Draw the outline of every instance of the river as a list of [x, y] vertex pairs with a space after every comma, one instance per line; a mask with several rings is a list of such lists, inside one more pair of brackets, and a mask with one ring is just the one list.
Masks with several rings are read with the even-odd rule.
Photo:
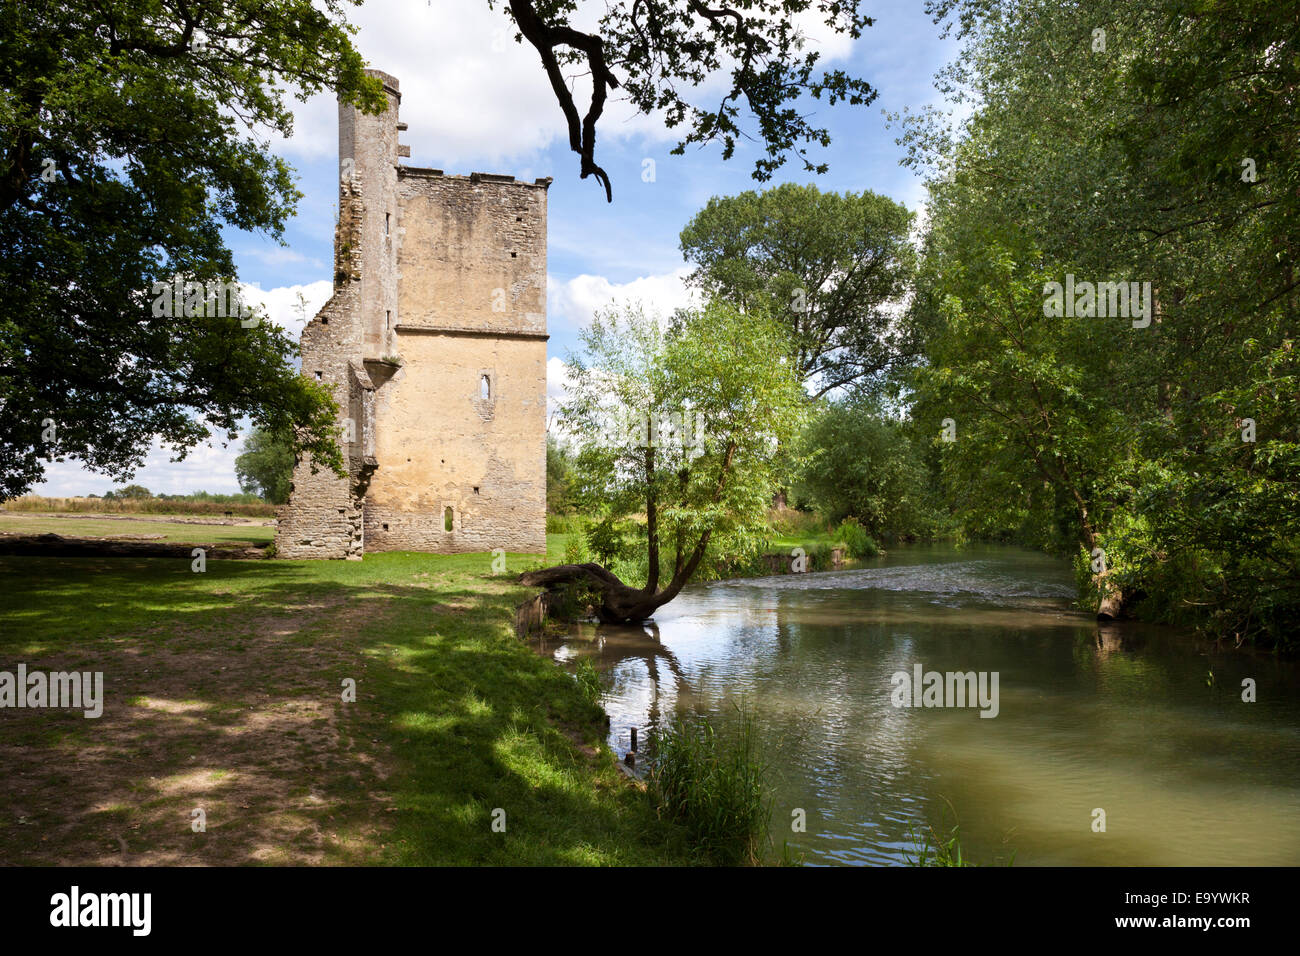
[[[965, 855], [981, 864], [1054, 865], [1300, 865], [1300, 667], [1269, 655], [1217, 649], [1170, 629], [1131, 624], [1102, 626], [1072, 606], [1073, 584], [1066, 562], [1013, 547], [901, 546], [850, 570], [723, 582], [689, 587], [645, 628], [577, 626], [567, 638], [542, 649], [564, 663], [587, 655], [602, 676], [612, 747], [622, 757], [634, 726], [643, 737], [677, 712], [704, 714], [721, 727], [744, 709], [753, 714], [771, 771], [773, 839], [810, 864], [900, 865], [920, 827], [958, 820]], [[918, 664], [924, 672], [984, 674], [988, 693], [997, 674], [997, 716], [981, 717], [980, 706], [894, 706], [913, 699], [892, 682], [900, 672], [912, 677]], [[1244, 679], [1255, 681], [1255, 702], [1242, 701]]]

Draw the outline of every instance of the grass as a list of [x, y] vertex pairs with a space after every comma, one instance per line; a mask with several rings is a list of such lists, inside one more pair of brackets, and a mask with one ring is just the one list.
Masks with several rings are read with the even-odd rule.
[[650, 781], [652, 794], [665, 818], [685, 825], [693, 846], [711, 862], [727, 865], [760, 862], [771, 816], [771, 798], [765, 779], [767, 768], [757, 750], [757, 733], [752, 715], [742, 712], [737, 726], [720, 735], [708, 722], [679, 717], [651, 738]]
[[[491, 574], [492, 555], [369, 554], [363, 562], [208, 561], [206, 574], [191, 573], [188, 560], [0, 558], [0, 669], [87, 670], [104, 672], [105, 716], [95, 721], [61, 710], [0, 710], [0, 763], [6, 767], [6, 786], [0, 794], [0, 864], [614, 864], [683, 864], [693, 861], [684, 829], [659, 818], [649, 800], [619, 773], [590, 699], [590, 689], [516, 639], [511, 628], [513, 609], [528, 593], [512, 583], [514, 573], [540, 561], [539, 556], [508, 555], [508, 575]], [[356, 681], [356, 703], [344, 703], [340, 688], [348, 677]], [[190, 828], [195, 808], [206, 813], [206, 831]], [[491, 827], [496, 810], [504, 810], [505, 832]]]
[[0, 532], [30, 535], [52, 533], [67, 537], [124, 538], [146, 535], [162, 535], [162, 541], [177, 543], [212, 544], [261, 544], [273, 540], [275, 529], [272, 525], [231, 525], [193, 524], [150, 519], [138, 520], [107, 519], [90, 517], [70, 518], [8, 513], [0, 512]]
[[[937, 826], [925, 823], [918, 830], [915, 826], [908, 831], [913, 847], [903, 852], [907, 865], [918, 867], [947, 867], [962, 868], [978, 866], [965, 853], [961, 844], [960, 829], [955, 810], [949, 801], [944, 797], [945, 808]], [[1009, 867], [1014, 864], [1015, 854], [1014, 849], [1005, 865]], [[952, 825], [948, 826], [948, 812], [952, 813]]]

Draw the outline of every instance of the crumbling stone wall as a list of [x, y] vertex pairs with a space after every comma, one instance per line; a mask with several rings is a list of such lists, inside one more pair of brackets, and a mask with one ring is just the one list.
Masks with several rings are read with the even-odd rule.
[[335, 294], [302, 333], [302, 372], [331, 386], [350, 427], [341, 438], [348, 466], [346, 479], [301, 460], [296, 467], [290, 502], [280, 513], [276, 554], [285, 557], [359, 558], [365, 550], [418, 550], [447, 553], [490, 550], [545, 551], [546, 277], [546, 179], [528, 184], [497, 175], [445, 176], [439, 170], [399, 167], [398, 158], [410, 153], [398, 143], [400, 92], [395, 78], [374, 71], [384, 82], [390, 109], [376, 118], [340, 105], [340, 216], [335, 241]]

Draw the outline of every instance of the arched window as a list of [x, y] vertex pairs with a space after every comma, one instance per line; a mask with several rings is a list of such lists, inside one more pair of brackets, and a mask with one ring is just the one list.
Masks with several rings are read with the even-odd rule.
[[489, 376], [485, 374], [480, 376], [480, 396], [481, 400], [487, 401], [491, 399], [491, 385]]
[[444, 530], [448, 532], [453, 531], [454, 525], [454, 514], [452, 506], [447, 506], [444, 511]]

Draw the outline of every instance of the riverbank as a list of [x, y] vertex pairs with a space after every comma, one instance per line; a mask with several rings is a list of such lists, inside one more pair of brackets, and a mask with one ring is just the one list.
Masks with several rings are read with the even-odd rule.
[[[209, 561], [205, 573], [193, 573], [188, 559], [1, 558], [0, 669], [100, 671], [104, 676], [104, 714], [95, 720], [71, 710], [7, 709], [0, 713], [0, 760], [6, 767], [6, 788], [0, 796], [0, 863], [15, 865], [84, 864], [384, 864], [393, 865], [542, 864], [684, 864], [692, 861], [682, 830], [659, 821], [648, 800], [617, 772], [600, 717], [566, 672], [535, 654], [512, 634], [513, 611], [529, 593], [512, 582], [520, 569], [540, 563], [539, 556], [507, 555], [507, 573], [493, 574], [491, 555], [441, 555], [369, 554], [363, 562]], [[346, 681], [355, 681], [355, 701], [345, 701]]]

